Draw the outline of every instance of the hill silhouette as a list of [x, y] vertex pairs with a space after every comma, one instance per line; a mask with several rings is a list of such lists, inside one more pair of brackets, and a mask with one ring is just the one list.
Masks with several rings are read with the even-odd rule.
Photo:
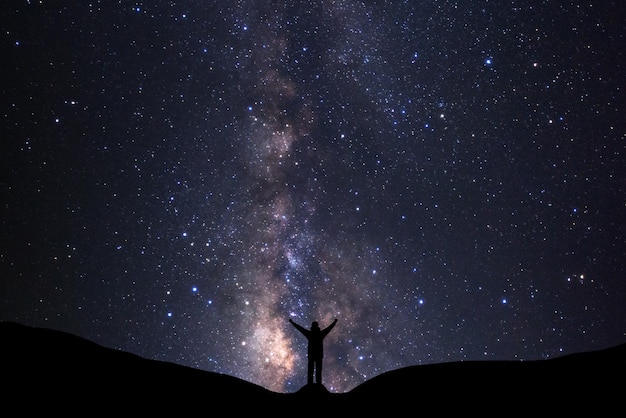
[[129, 353], [104, 347], [80, 337], [60, 331], [27, 326], [12, 322], [0, 322], [2, 394], [2, 411], [6, 414], [46, 413], [115, 415], [174, 413], [178, 416], [201, 413], [208, 416], [250, 413], [280, 416], [343, 416], [356, 413], [404, 415], [455, 413], [478, 413], [489, 416], [526, 413], [543, 414], [554, 412], [559, 414], [588, 412], [598, 416], [613, 414], [624, 407], [623, 395], [626, 366], [626, 344], [598, 351], [574, 354], [548, 360], [526, 361], [466, 361], [412, 366], [383, 373], [344, 393], [332, 393], [320, 385], [307, 385], [294, 393], [277, 393], [241, 379], [231, 376], [143, 358]]

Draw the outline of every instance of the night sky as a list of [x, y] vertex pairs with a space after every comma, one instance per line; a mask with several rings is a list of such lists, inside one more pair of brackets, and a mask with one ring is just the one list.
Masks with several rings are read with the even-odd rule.
[[232, 375], [279, 392], [294, 392], [306, 384], [306, 339], [287, 322], [290, 318], [307, 328], [316, 319], [322, 328], [339, 319], [325, 341], [324, 385], [333, 392], [345, 392], [383, 372], [411, 365], [467, 360], [535, 360], [605, 348], [626, 342], [626, 108], [625, 1], [157, 1], [15, 1], [1, 2], [0, 319], [66, 331], [139, 356]]

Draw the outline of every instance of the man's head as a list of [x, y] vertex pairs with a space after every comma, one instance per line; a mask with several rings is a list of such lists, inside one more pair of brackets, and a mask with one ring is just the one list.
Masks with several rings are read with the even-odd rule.
[[311, 329], [319, 329], [319, 325], [317, 321], [313, 321], [311, 327]]

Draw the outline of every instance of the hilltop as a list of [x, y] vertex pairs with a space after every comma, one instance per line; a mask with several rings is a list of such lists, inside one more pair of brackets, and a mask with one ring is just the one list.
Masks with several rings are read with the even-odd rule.
[[624, 375], [626, 368], [626, 344], [598, 351], [574, 354], [548, 360], [528, 361], [471, 361], [411, 366], [387, 372], [373, 378], [345, 393], [332, 393], [320, 385], [305, 386], [294, 393], [276, 393], [254, 384], [231, 376], [143, 358], [129, 353], [104, 347], [80, 337], [60, 331], [31, 327], [4, 321], [0, 326], [3, 391], [3, 409], [7, 412], [37, 412], [73, 414], [125, 414], [174, 413], [178, 416], [199, 412], [209, 416], [215, 413], [263, 413], [285, 416], [315, 414], [335, 416], [365, 412], [371, 414], [413, 411], [411, 415], [478, 412], [488, 415], [510, 415], [516, 413], [559, 413], [592, 411], [596, 415], [623, 407]]

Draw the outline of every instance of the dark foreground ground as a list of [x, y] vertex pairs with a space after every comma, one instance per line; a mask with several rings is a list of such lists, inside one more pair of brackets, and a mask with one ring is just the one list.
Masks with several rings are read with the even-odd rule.
[[256, 416], [354, 416], [358, 413], [367, 416], [447, 416], [451, 414], [480, 414], [484, 416], [531, 416], [582, 414], [596, 417], [624, 415], [626, 402], [626, 344], [599, 351], [575, 354], [549, 360], [531, 361], [455, 362], [407, 367], [376, 376], [347, 393], [330, 393], [322, 386], [306, 386], [295, 393], [277, 393], [234, 377], [146, 359], [127, 353], [106, 348], [68, 333], [0, 321], [0, 374], [2, 381], [0, 414], [7, 417], [37, 414], [73, 416], [191, 416], [242, 416], [247, 413]]

